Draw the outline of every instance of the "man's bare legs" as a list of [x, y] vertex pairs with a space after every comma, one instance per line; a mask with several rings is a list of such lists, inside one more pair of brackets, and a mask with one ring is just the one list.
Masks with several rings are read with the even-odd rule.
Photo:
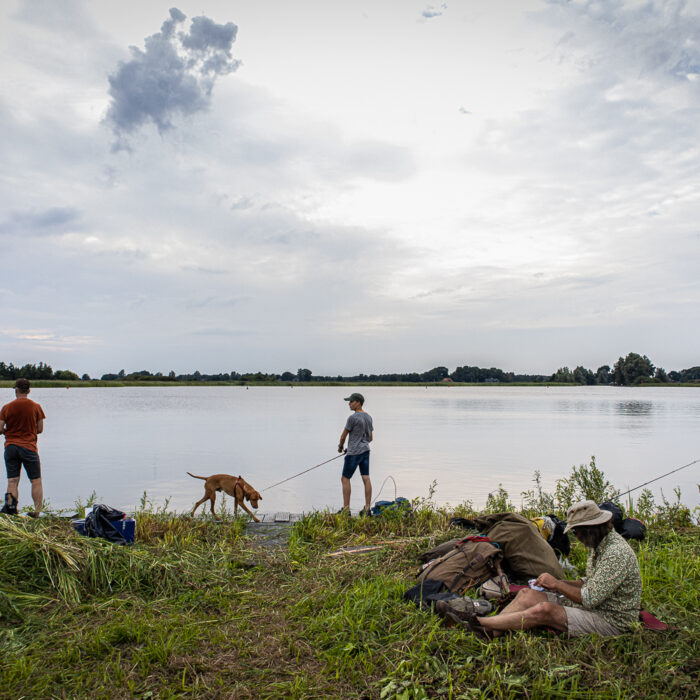
[[538, 627], [548, 626], [563, 632], [567, 630], [567, 616], [563, 606], [548, 602], [545, 593], [528, 589], [522, 589], [511, 603], [498, 615], [489, 617], [477, 617], [476, 620], [486, 629], [492, 632], [494, 636], [500, 636], [504, 631], [515, 630], [526, 630]]
[[372, 486], [369, 475], [362, 475], [362, 477], [364, 488], [365, 504], [365, 508], [368, 512], [371, 508]]
[[18, 488], [20, 477], [15, 478], [8, 478], [7, 488], [7, 492], [13, 495], [18, 502]]
[[36, 514], [37, 516], [40, 513], [43, 507], [43, 487], [41, 478], [31, 480], [31, 496], [33, 500]]
[[351, 484], [350, 479], [344, 476], [341, 476], [341, 480], [343, 500], [343, 508], [349, 509], [350, 504], [351, 488]]
[[[38, 515], [41, 511], [43, 507], [43, 487], [41, 478], [30, 480], [31, 486], [31, 496], [33, 500], [36, 514]], [[19, 487], [20, 477], [8, 478], [7, 492], [13, 496], [16, 502], [19, 500], [18, 485]]]

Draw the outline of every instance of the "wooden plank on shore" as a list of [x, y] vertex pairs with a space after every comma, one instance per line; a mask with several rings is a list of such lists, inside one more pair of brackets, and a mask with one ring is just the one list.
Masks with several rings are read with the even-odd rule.
[[275, 514], [274, 521], [277, 522], [290, 522], [290, 513], [288, 512], [279, 512]]

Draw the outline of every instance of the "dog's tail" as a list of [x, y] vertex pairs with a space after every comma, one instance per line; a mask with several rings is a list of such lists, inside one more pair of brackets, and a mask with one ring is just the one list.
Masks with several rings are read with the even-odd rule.
[[207, 477], [199, 476], [193, 474], [188, 471], [186, 473], [190, 475], [192, 477], [197, 479], [201, 479], [206, 481]]

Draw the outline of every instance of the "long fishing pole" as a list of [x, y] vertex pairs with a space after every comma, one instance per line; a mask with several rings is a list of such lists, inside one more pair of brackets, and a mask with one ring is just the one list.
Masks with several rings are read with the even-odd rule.
[[689, 463], [684, 465], [653, 479], [622, 493], [618, 493], [615, 498], [619, 498], [630, 493], [639, 489], [658, 480], [692, 465], [700, 462], [700, 459], [696, 459]]
[[332, 458], [325, 461], [309, 468], [299, 473], [289, 477], [283, 480], [265, 488], [261, 490], [263, 491], [268, 490], [279, 485], [304, 474], [339, 458], [345, 455], [341, 453]]

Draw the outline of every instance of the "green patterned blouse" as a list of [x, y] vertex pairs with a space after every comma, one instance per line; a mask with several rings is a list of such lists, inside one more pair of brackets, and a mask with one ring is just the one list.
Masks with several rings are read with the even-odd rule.
[[622, 631], [627, 630], [637, 621], [641, 604], [642, 583], [638, 562], [635, 554], [631, 547], [616, 531], [612, 530], [604, 538], [595, 550], [589, 550], [584, 583], [581, 589], [582, 604], [579, 605], [568, 601], [570, 605], [594, 612]]

